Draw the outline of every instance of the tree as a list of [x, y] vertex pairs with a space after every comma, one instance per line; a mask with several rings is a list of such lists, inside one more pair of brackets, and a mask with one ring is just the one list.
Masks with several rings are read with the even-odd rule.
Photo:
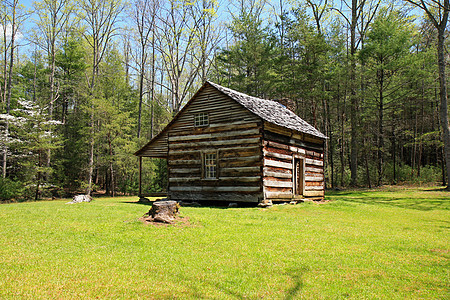
[[52, 171], [51, 168], [46, 167], [45, 160], [45, 154], [48, 149], [56, 149], [59, 145], [55, 142], [59, 138], [50, 130], [51, 126], [62, 124], [58, 121], [48, 119], [48, 107], [42, 107], [32, 101], [27, 101], [22, 99], [18, 101], [20, 107], [11, 111], [16, 115], [4, 114], [0, 115], [0, 119], [11, 125], [14, 130], [14, 137], [9, 139], [16, 144], [16, 148], [21, 152], [21, 163], [25, 170], [22, 175], [25, 182], [30, 186], [35, 186], [34, 199], [37, 200], [40, 198], [43, 175]]
[[[189, 2], [177, 0], [170, 0], [168, 6], [161, 8], [161, 12], [159, 18], [160, 27], [157, 34], [158, 44], [157, 49], [163, 62], [164, 70], [169, 82], [166, 84], [161, 80], [160, 84], [164, 86], [169, 92], [171, 99], [171, 108], [173, 113], [177, 113], [188, 96], [197, 80], [199, 75], [205, 68], [205, 63], [210, 54], [215, 48], [215, 43], [216, 39], [211, 30], [212, 22], [215, 18], [216, 1], [209, 0]], [[202, 76], [207, 73], [204, 70]], [[196, 51], [197, 45], [200, 50]], [[208, 42], [209, 47], [205, 47]]]
[[327, 11], [328, 7], [328, 0], [319, 0], [317, 4], [315, 1], [310, 0], [306, 0], [307, 4], [311, 9], [313, 13], [314, 19], [316, 23], [316, 27], [319, 34], [322, 34], [322, 26], [321, 22], [325, 12]]
[[[50, 68], [49, 81], [50, 93], [48, 103], [49, 112], [48, 115], [50, 121], [53, 117], [54, 103], [59, 97], [57, 84], [55, 82], [57, 43], [63, 31], [70, 27], [70, 18], [74, 8], [72, 0], [41, 0], [41, 2], [34, 2], [35, 11], [38, 16], [39, 20], [36, 21], [38, 31], [35, 33], [33, 41], [38, 44], [41, 48], [45, 50], [49, 59], [49, 70]], [[51, 153], [49, 148], [47, 155], [47, 167], [49, 167], [51, 162]]]
[[[411, 30], [410, 26], [399, 12], [393, 11], [383, 10], [377, 17], [371, 26], [366, 39], [364, 48], [360, 53], [364, 63], [372, 69], [368, 70], [369, 79], [368, 84], [372, 84], [374, 88], [371, 92], [377, 104], [377, 114], [378, 118], [377, 123], [377, 143], [378, 175], [377, 184], [381, 186], [383, 178], [383, 171], [385, 152], [385, 133], [384, 116], [387, 105], [396, 100], [395, 96], [400, 86], [404, 85], [403, 80], [397, 81], [394, 78], [409, 65], [406, 58], [412, 45], [411, 40]], [[371, 83], [369, 78], [374, 78]]]
[[[79, 3], [81, 10], [84, 15], [79, 16], [84, 20], [86, 27], [86, 31], [82, 31], [81, 33], [91, 48], [92, 72], [88, 84], [90, 97], [95, 97], [95, 90], [100, 64], [117, 29], [117, 24], [119, 16], [124, 8], [121, 0], [86, 0]], [[94, 168], [94, 131], [95, 127], [94, 112], [94, 106], [91, 104], [90, 137], [90, 143], [87, 186], [86, 192], [89, 196], [92, 191], [92, 183]]]
[[232, 21], [230, 28], [234, 41], [233, 45], [219, 53], [218, 60], [221, 66], [220, 71], [223, 79], [229, 78], [229, 86], [235, 89], [255, 96], [268, 97], [272, 92], [274, 88], [273, 72], [272, 68], [274, 60], [274, 43], [270, 36], [268, 28], [263, 25], [262, 15], [265, 2], [253, 1], [241, 2], [237, 8], [237, 14], [232, 16]]
[[[346, 21], [350, 31], [350, 58], [349, 72], [350, 88], [350, 112], [351, 132], [350, 159], [351, 181], [351, 185], [357, 185], [358, 151], [359, 152], [358, 134], [359, 118], [358, 108], [359, 104], [357, 90], [357, 82], [356, 78], [357, 68], [356, 54], [358, 49], [359, 41], [357, 38], [358, 28], [361, 28], [359, 35], [362, 36], [376, 13], [381, 1], [379, 0], [370, 1], [366, 0], [351, 0], [350, 4], [346, 1], [341, 2], [345, 7], [350, 8], [350, 16], [346, 16], [343, 9], [335, 9]], [[369, 7], [369, 14], [366, 18], [365, 25], [361, 24], [367, 4]]]
[[[147, 67], [149, 52], [149, 43], [153, 44], [152, 58], [151, 62], [153, 66], [155, 65], [154, 52], [155, 45], [154, 43], [155, 35], [156, 17], [158, 12], [159, 6], [158, 2], [153, 0], [136, 0], [133, 7], [132, 14], [132, 18], [137, 30], [137, 37], [139, 48], [136, 52], [137, 54], [137, 59], [136, 59], [138, 71], [139, 85], [139, 99], [138, 120], [137, 137], [140, 138], [141, 134], [141, 128], [142, 108], [144, 93], [144, 80], [147, 73]], [[151, 73], [152, 78], [151, 83], [151, 93], [153, 99], [154, 91], [154, 67]]]
[[60, 111], [58, 119], [64, 124], [61, 128], [61, 134], [64, 138], [64, 146], [55, 155], [55, 160], [61, 161], [61, 169], [59, 173], [54, 175], [59, 182], [69, 190], [76, 190], [80, 188], [81, 183], [79, 178], [87, 164], [88, 160], [89, 146], [85, 144], [86, 139], [83, 130], [88, 122], [85, 110], [83, 109], [87, 100], [85, 76], [86, 72], [88, 72], [86, 59], [88, 55], [85, 41], [73, 31], [71, 34], [64, 38], [61, 48], [57, 50], [56, 61], [57, 70], [56, 77], [59, 82], [60, 106]]
[[[6, 114], [9, 115], [11, 107], [12, 81], [15, 55], [17, 46], [16, 41], [20, 26], [29, 15], [23, 11], [23, 6], [19, 4], [19, 0], [13, 0], [11, 1], [6, 1], [2, 8], [3, 13], [1, 17], [3, 21], [2, 27], [3, 31], [4, 47], [4, 65], [5, 63], [4, 72], [4, 96], [3, 101], [6, 102]], [[6, 178], [7, 170], [8, 144], [5, 141], [3, 145], [3, 165], [2, 172], [3, 178]], [[6, 126], [5, 131], [6, 141], [9, 134], [9, 127], [8, 120], [6, 120]]]
[[437, 31], [437, 55], [440, 91], [439, 90], [440, 98], [440, 119], [441, 123], [442, 137], [444, 144], [444, 153], [447, 170], [447, 177], [448, 181], [447, 190], [450, 190], [450, 133], [448, 113], [448, 99], [446, 81], [446, 68], [445, 37], [450, 9], [450, 0], [444, 0], [431, 1], [421, 0], [419, 1], [407, 0], [405, 1], [423, 10], [424, 12], [430, 20]]
[[131, 138], [131, 132], [135, 129], [133, 121], [130, 116], [130, 108], [125, 104], [130, 96], [130, 90], [127, 84], [121, 57], [114, 48], [106, 53], [104, 62], [102, 63], [100, 71], [102, 76], [100, 76], [98, 84], [101, 92], [94, 99], [94, 109], [93, 114], [97, 124], [96, 127], [95, 140], [98, 141], [96, 149], [98, 156], [102, 158], [100, 162], [106, 167], [104, 180], [106, 193], [114, 197], [118, 179], [116, 176], [116, 167], [118, 159], [117, 153], [121, 147], [127, 147], [129, 143], [134, 144], [135, 141]]

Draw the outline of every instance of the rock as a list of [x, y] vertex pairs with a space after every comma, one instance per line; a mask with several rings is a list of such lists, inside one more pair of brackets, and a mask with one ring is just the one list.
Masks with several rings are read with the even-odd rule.
[[151, 222], [159, 222], [164, 223], [173, 224], [176, 214], [178, 213], [179, 205], [176, 201], [155, 201], [152, 206], [148, 213], [143, 216], [149, 215], [145, 220]]
[[183, 201], [179, 202], [180, 207], [181, 206], [188, 207], [202, 207], [200, 206], [202, 205], [197, 202], [186, 202]]
[[264, 200], [258, 204], [258, 207], [264, 207], [262, 208], [271, 207], [273, 204], [271, 200], [270, 200]]
[[90, 202], [92, 201], [92, 197], [88, 195], [77, 195], [73, 197], [73, 200], [65, 204], [73, 204], [85, 202]]
[[292, 201], [288, 204], [292, 205], [296, 205], [297, 203], [297, 201], [293, 201], [295, 200]]
[[238, 206], [238, 204], [236, 203], [229, 203], [228, 207], [231, 208], [237, 208]]
[[150, 203], [150, 200], [148, 198], [144, 197], [140, 197], [138, 202], [141, 203]]

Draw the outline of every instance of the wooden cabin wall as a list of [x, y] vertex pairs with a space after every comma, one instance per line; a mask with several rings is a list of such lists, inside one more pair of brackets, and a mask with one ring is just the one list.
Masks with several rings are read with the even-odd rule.
[[285, 144], [279, 143], [269, 140], [264, 140], [263, 145], [264, 160], [263, 177], [263, 182], [265, 199], [282, 200], [290, 200], [293, 195], [293, 181], [292, 162], [293, 156], [289, 146]]
[[167, 132], [162, 132], [152, 143], [150, 146], [145, 146], [144, 150], [140, 152], [138, 156], [160, 158], [167, 158], [168, 146], [168, 137]]
[[[260, 119], [249, 112], [233, 100], [218, 92], [214, 88], [206, 87], [180, 116], [168, 132], [169, 148], [168, 161], [169, 183], [169, 198], [175, 200], [214, 200], [252, 202], [259, 202], [262, 198], [262, 151], [261, 147], [262, 133], [262, 125]], [[202, 179], [202, 153], [211, 153], [212, 151], [218, 155], [218, 179]], [[194, 127], [194, 114], [204, 112], [209, 114], [209, 127]]]
[[304, 186], [303, 197], [324, 198], [324, 179], [323, 156], [323, 145], [320, 145], [321, 140], [306, 136], [302, 134], [295, 134], [281, 127], [271, 124], [266, 123], [264, 126], [264, 132], [263, 151], [264, 157], [263, 182], [265, 199], [275, 200], [288, 200], [292, 198], [294, 194], [293, 179], [293, 162], [295, 157], [304, 159]]

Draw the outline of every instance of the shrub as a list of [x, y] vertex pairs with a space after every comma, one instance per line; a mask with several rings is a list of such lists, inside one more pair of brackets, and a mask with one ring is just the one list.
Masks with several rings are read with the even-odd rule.
[[20, 199], [23, 197], [24, 187], [21, 182], [10, 180], [12, 179], [4, 178], [0, 178], [0, 201], [9, 201], [15, 199], [15, 200]]

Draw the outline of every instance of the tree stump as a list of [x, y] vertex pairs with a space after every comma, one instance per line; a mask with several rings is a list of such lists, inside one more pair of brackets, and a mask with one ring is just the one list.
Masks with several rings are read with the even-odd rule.
[[157, 201], [153, 203], [152, 207], [146, 215], [148, 214], [148, 218], [145, 219], [146, 221], [151, 222], [160, 222], [164, 223], [173, 224], [174, 222], [175, 216], [178, 212], [178, 203], [175, 201]]

